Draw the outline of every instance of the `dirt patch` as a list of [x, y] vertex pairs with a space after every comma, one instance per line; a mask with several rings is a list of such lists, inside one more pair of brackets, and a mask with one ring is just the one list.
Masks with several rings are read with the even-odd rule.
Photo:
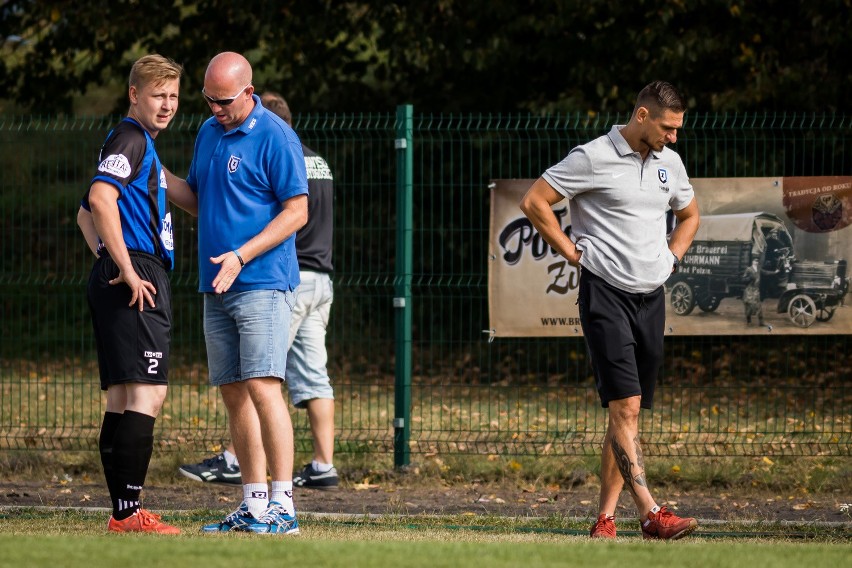
[[[511, 483], [459, 483], [448, 485], [438, 481], [402, 477], [377, 483], [344, 481], [339, 489], [332, 491], [297, 489], [294, 496], [298, 512], [369, 514], [468, 514], [492, 516], [533, 517], [559, 516], [593, 518], [597, 511], [598, 488], [592, 481], [569, 488], [555, 486], [521, 487]], [[735, 521], [850, 522], [850, 512], [843, 509], [850, 496], [833, 495], [777, 495], [761, 491], [738, 493], [731, 491], [679, 491], [675, 487], [655, 490], [661, 501], [679, 514], [706, 520]], [[0, 506], [109, 507], [109, 500], [105, 487], [97, 480], [84, 476], [79, 479], [61, 479], [0, 482]], [[184, 510], [207, 509], [229, 512], [239, 504], [242, 494], [239, 486], [200, 483], [175, 476], [173, 482], [148, 485], [143, 496], [146, 507], [155, 510]], [[619, 505], [619, 517], [632, 520], [636, 515], [632, 502], [624, 492]]]

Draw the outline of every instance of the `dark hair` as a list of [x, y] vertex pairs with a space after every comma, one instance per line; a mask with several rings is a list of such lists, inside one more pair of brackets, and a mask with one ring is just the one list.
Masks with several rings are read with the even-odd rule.
[[643, 88], [638, 94], [636, 104], [633, 112], [641, 106], [648, 108], [652, 115], [656, 115], [663, 110], [669, 110], [674, 112], [681, 113], [686, 111], [686, 104], [682, 95], [674, 86], [667, 82], [663, 81], [654, 81]]
[[278, 93], [270, 91], [266, 91], [260, 96], [263, 106], [277, 115], [292, 127], [292, 116], [288, 105], [285, 99]]

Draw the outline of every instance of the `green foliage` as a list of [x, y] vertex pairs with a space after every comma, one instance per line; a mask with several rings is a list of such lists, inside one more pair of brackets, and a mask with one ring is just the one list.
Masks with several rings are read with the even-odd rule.
[[75, 96], [93, 97], [101, 85], [108, 85], [115, 105], [99, 111], [120, 111], [125, 107], [124, 84], [131, 62], [145, 51], [166, 54], [186, 66], [183, 107], [190, 112], [207, 112], [198, 92], [209, 57], [224, 50], [244, 52], [254, 65], [256, 87], [281, 91], [302, 111], [384, 111], [406, 101], [427, 112], [513, 111], [554, 112], [630, 112], [636, 91], [652, 79], [670, 79], [686, 93], [692, 107], [701, 110], [738, 111], [758, 110], [839, 111], [849, 109], [852, 60], [846, 54], [852, 7], [850, 0], [815, 2], [763, 2], [688, 0], [616, 2], [609, 0], [484, 0], [313, 2], [248, 0], [238, 3], [221, 0], [154, 0], [141, 4], [127, 0], [90, 2], [9, 0], [0, 7], [0, 99], [8, 99], [28, 109], [52, 113], [73, 113]]

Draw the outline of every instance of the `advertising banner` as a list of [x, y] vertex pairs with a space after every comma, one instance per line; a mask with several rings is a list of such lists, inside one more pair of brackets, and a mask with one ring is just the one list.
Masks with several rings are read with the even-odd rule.
[[[701, 217], [701, 226], [677, 273], [666, 282], [666, 333], [670, 335], [811, 334], [852, 334], [852, 308], [845, 306], [849, 287], [848, 261], [852, 255], [852, 176], [830, 177], [744, 178], [692, 178]], [[534, 179], [492, 180], [489, 255], [489, 309], [491, 334], [496, 337], [523, 336], [574, 336], [582, 334], [576, 302], [579, 271], [548, 246], [517, 206]], [[553, 207], [563, 229], [570, 234], [569, 202], [563, 201]]]

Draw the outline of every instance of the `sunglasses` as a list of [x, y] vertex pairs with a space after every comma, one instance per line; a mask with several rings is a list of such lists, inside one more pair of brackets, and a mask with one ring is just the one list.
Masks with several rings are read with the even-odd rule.
[[215, 104], [219, 106], [227, 106], [233, 103], [251, 84], [251, 82], [242, 87], [237, 94], [232, 97], [225, 98], [221, 99], [215, 99], [211, 97], [206, 94], [203, 87], [201, 91], [207, 102], [211, 104]]

